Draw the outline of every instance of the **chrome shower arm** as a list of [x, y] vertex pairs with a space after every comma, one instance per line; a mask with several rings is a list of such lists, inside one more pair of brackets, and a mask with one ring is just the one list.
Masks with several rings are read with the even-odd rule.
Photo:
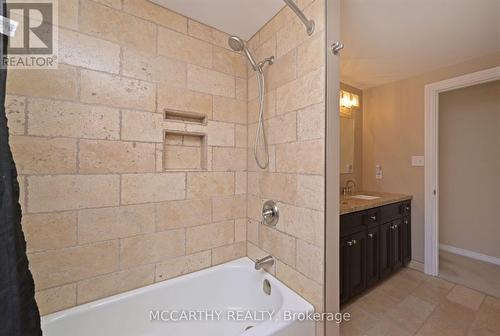
[[312, 35], [314, 32], [315, 28], [315, 24], [314, 20], [309, 20], [299, 8], [293, 0], [283, 0], [292, 10], [299, 18], [304, 24], [306, 26], [308, 35]]

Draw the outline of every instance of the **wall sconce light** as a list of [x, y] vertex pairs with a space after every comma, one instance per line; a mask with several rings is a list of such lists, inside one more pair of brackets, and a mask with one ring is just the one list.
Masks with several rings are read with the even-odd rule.
[[340, 93], [340, 105], [341, 107], [350, 108], [356, 108], [360, 106], [359, 97], [358, 95], [350, 93], [346, 91], [341, 90]]

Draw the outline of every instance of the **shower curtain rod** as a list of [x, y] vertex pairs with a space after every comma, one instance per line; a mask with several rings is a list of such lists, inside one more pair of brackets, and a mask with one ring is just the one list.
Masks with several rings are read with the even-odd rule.
[[315, 24], [314, 20], [309, 20], [299, 8], [293, 0], [283, 0], [293, 11], [299, 18], [304, 24], [306, 26], [307, 32], [308, 35], [312, 35], [314, 32], [315, 28]]

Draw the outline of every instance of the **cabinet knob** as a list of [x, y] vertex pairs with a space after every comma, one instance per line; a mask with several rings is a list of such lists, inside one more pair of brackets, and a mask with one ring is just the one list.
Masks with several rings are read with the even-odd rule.
[[406, 220], [405, 219], [404, 224], [409, 224], [409, 222], [410, 221]]
[[348, 241], [347, 244], [348, 246], [352, 246], [353, 244], [353, 242], [352, 241]]
[[355, 245], [357, 244], [357, 241], [355, 240], [352, 241], [354, 246]]
[[405, 209], [406, 211], [410, 211], [410, 207], [408, 206], [406, 206]]
[[370, 217], [373, 221], [376, 221], [377, 220], [377, 216], [375, 215], [374, 215]]
[[373, 233], [369, 233], [368, 236], [369, 238], [373, 238], [374, 236], [374, 234]]

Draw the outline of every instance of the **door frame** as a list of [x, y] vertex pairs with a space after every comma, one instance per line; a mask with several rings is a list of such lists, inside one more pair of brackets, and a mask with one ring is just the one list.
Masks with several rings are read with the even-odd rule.
[[429, 84], [425, 86], [425, 235], [424, 270], [426, 274], [437, 276], [439, 272], [439, 173], [439, 144], [438, 139], [439, 131], [439, 94], [445, 92], [498, 80], [500, 80], [500, 66], [464, 75], [441, 81]]
[[[325, 36], [325, 57], [326, 61], [325, 86], [325, 102], [326, 106], [325, 127], [325, 223], [324, 260], [324, 312], [340, 312], [340, 261], [339, 257], [340, 235], [340, 218], [339, 214], [340, 200], [339, 184], [340, 174], [339, 124], [340, 120], [339, 108], [340, 73], [339, 64], [339, 55], [334, 55], [329, 47], [340, 39], [340, 0], [325, 0], [326, 21]], [[324, 334], [330, 336], [339, 335], [340, 331], [339, 324], [334, 322], [324, 322]], [[318, 330], [317, 335], [321, 334]]]

